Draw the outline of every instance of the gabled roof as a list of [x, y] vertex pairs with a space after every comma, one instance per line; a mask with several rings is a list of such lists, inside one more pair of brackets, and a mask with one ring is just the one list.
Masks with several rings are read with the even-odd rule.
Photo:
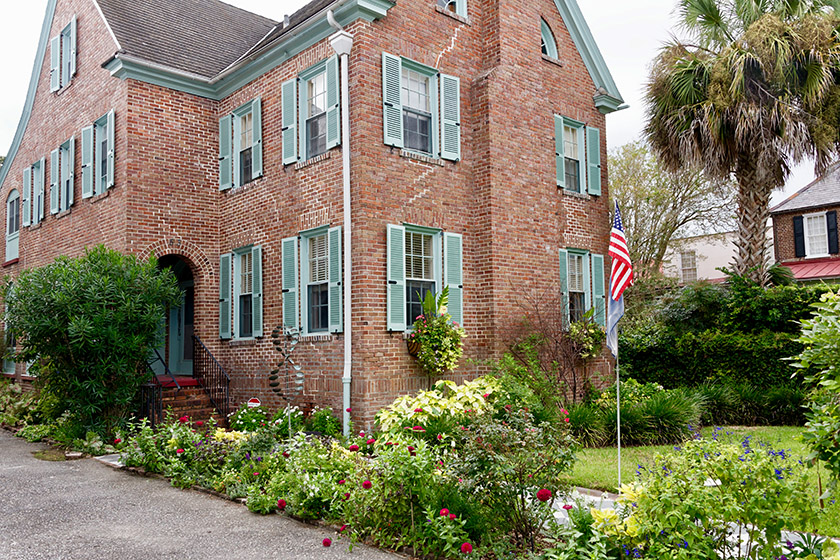
[[275, 28], [277, 22], [216, 0], [98, 0], [103, 15], [121, 46], [121, 53], [130, 55], [152, 63], [210, 79], [235, 62]]
[[840, 204], [840, 162], [836, 162], [829, 167], [824, 174], [792, 195], [784, 201], [770, 210], [774, 214], [802, 210]]

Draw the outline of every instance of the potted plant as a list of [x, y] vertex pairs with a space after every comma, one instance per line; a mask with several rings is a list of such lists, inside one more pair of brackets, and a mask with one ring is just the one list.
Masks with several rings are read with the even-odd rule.
[[423, 303], [423, 314], [416, 319], [413, 326], [413, 331], [406, 340], [410, 354], [414, 350], [419, 363], [430, 380], [456, 368], [463, 352], [462, 342], [466, 334], [463, 328], [457, 323], [453, 321], [447, 310], [448, 296], [448, 287], [445, 287], [437, 297], [431, 292], [427, 293]]

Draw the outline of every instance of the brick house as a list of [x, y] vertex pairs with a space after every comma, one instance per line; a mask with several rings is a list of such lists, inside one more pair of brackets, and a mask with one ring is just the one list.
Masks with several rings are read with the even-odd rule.
[[840, 209], [840, 162], [832, 165], [825, 173], [778, 205], [771, 209], [773, 228], [775, 257], [777, 262], [790, 268], [799, 282], [835, 281], [840, 280], [840, 251], [838, 247], [838, 223], [837, 216]]
[[[3, 270], [9, 276], [99, 243], [125, 252], [156, 255], [162, 266], [171, 266], [185, 292], [184, 306], [170, 311], [162, 354], [173, 374], [192, 375], [197, 351], [208, 352], [230, 374], [233, 404], [256, 395], [272, 407], [283, 404], [268, 388], [267, 374], [280, 360], [269, 335], [276, 325], [300, 329], [295, 358], [305, 374], [305, 388], [297, 401], [352, 410], [353, 420], [364, 427], [378, 409], [399, 395], [425, 387], [426, 382], [403, 342], [424, 292], [450, 286], [450, 313], [466, 328], [465, 357], [454, 379], [475, 376], [504, 349], [507, 331], [522, 317], [517, 302], [525, 291], [559, 289], [573, 320], [594, 306], [597, 320], [604, 322], [605, 267], [610, 223], [607, 184], [605, 115], [621, 108], [622, 100], [575, 0], [315, 0], [279, 23], [213, 0], [49, 0], [23, 115], [0, 178], [8, 218]], [[24, 364], [12, 364], [6, 375], [26, 379]], [[606, 357], [590, 366], [606, 374]]]

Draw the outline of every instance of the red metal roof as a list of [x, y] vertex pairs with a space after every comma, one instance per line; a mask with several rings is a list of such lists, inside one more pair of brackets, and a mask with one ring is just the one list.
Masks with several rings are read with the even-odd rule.
[[840, 258], [832, 258], [828, 259], [823, 259], [815, 261], [806, 261], [787, 263], [782, 263], [787, 267], [791, 269], [794, 275], [797, 280], [810, 280], [821, 279], [840, 278]]

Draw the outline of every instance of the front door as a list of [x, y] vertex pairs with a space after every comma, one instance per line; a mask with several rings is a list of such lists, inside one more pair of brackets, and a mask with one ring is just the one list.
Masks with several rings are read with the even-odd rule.
[[170, 371], [175, 375], [193, 376], [193, 355], [194, 289], [192, 280], [178, 285], [184, 292], [181, 306], [170, 308], [169, 315], [169, 340], [168, 363]]

